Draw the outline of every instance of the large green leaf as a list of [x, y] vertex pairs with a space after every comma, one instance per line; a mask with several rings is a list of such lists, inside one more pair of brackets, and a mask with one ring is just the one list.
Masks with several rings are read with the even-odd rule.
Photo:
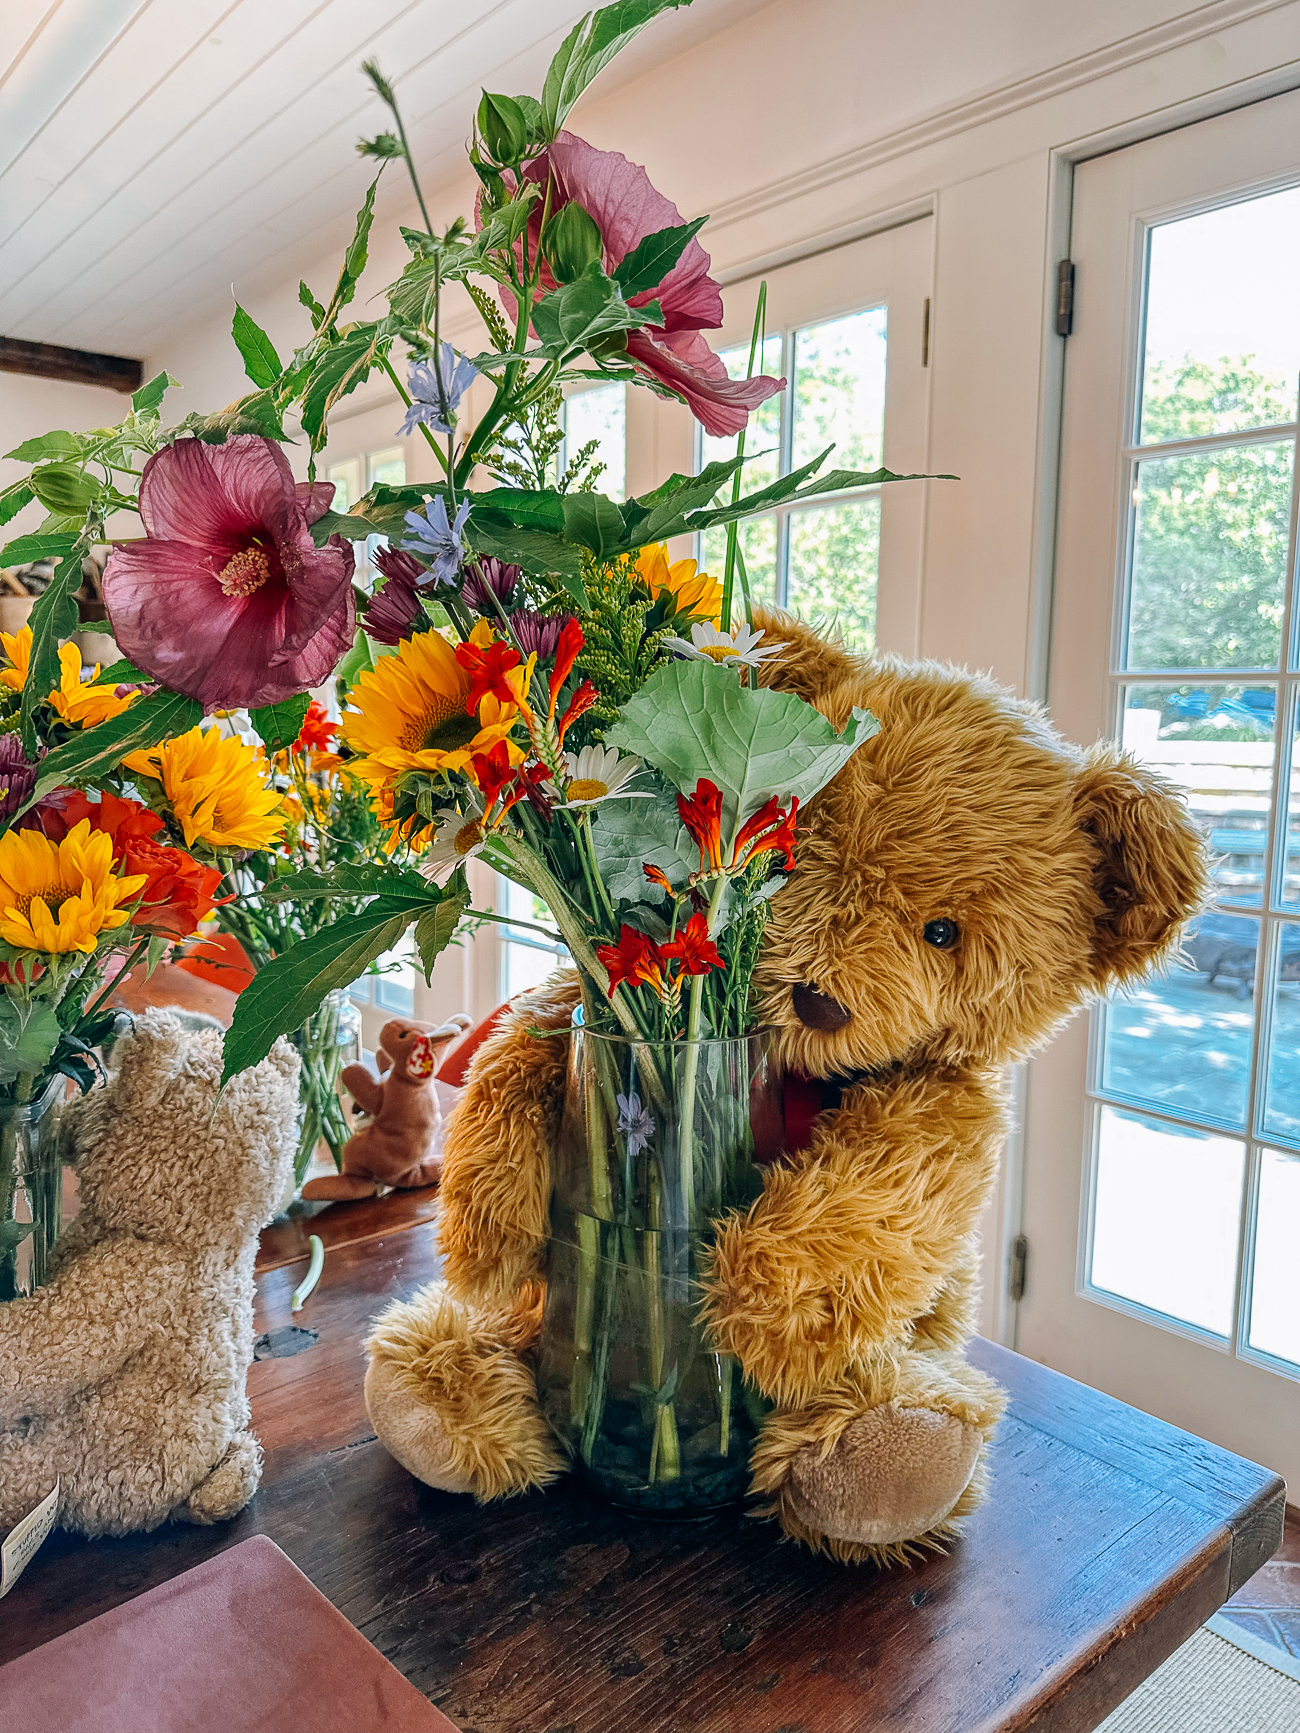
[[644, 237], [624, 258], [613, 273], [625, 299], [630, 300], [636, 295], [658, 287], [678, 262], [689, 243], [707, 221], [707, 217], [700, 217], [686, 224], [657, 231]]
[[27, 440], [13, 450], [4, 454], [5, 458], [22, 462], [34, 463], [78, 456], [86, 449], [90, 442], [85, 435], [59, 430], [53, 430], [43, 435]]
[[254, 385], [260, 388], [269, 387], [279, 379], [283, 371], [283, 366], [269, 337], [237, 301], [232, 326], [232, 336], [244, 362], [245, 372]]
[[687, 4], [691, 0], [619, 0], [615, 3], [583, 17], [565, 39], [548, 69], [541, 99], [541, 116], [547, 140], [553, 139], [579, 96], [611, 59], [658, 13]]
[[676, 473], [652, 493], [627, 501], [622, 508], [630, 547], [635, 548], [664, 539], [662, 529], [682, 523], [686, 513], [707, 505], [742, 464], [744, 459], [735, 458], [708, 464], [695, 477]]
[[783, 804], [793, 795], [806, 802], [822, 788], [860, 745], [877, 733], [880, 726], [868, 712], [856, 708], [843, 732], [839, 734], [822, 714], [794, 694], [742, 686], [735, 670], [700, 660], [680, 660], [661, 666], [626, 704], [620, 717], [606, 735], [606, 743], [636, 754], [660, 771], [675, 788], [689, 794], [703, 777], [723, 790], [723, 837], [729, 843], [737, 826], [774, 794]]
[[301, 410], [302, 425], [312, 442], [313, 450], [320, 450], [327, 438], [327, 417], [334, 404], [364, 382], [378, 358], [380, 350], [392, 337], [383, 322], [360, 326], [327, 350], [314, 367], [302, 397]]
[[188, 731], [200, 722], [204, 711], [198, 701], [162, 687], [137, 701], [118, 715], [86, 729], [47, 754], [41, 762], [40, 773], [28, 805], [41, 798], [54, 787], [64, 785], [93, 785], [116, 769], [126, 755], [143, 750]]
[[279, 407], [271, 390], [263, 389], [246, 395], [208, 417], [193, 412], [167, 434], [169, 440], [190, 432], [205, 443], [224, 444], [229, 438], [250, 434], [279, 441], [285, 438]]
[[622, 549], [625, 538], [625, 528], [622, 515], [616, 503], [605, 496], [594, 492], [580, 491], [563, 496], [565, 540], [590, 549], [600, 559], [606, 559]]
[[656, 778], [657, 791], [654, 799], [609, 800], [595, 809], [591, 834], [602, 879], [614, 901], [661, 902], [665, 894], [647, 881], [642, 870], [646, 863], [660, 868], [677, 888], [683, 887], [690, 872], [699, 868], [699, 851], [680, 821], [674, 792]]
[[382, 894], [396, 907], [405, 899], [426, 907], [431, 895], [429, 883], [418, 872], [397, 868], [386, 862], [346, 863], [325, 874], [308, 870], [283, 875], [266, 886], [260, 894], [267, 902], [300, 901]]
[[[354, 235], [346, 253], [329, 306], [317, 322], [318, 326], [332, 322], [343, 307], [353, 300], [357, 283], [367, 263], [369, 235], [373, 219], [375, 196], [381, 175], [377, 175], [368, 190], [362, 206], [357, 215]], [[306, 285], [300, 283], [300, 301]]]
[[265, 1058], [279, 1035], [294, 1032], [316, 1011], [329, 991], [350, 986], [373, 961], [395, 946], [417, 914], [412, 906], [396, 910], [381, 897], [360, 913], [348, 917], [298, 943], [260, 969], [237, 999], [232, 1025], [225, 1038], [222, 1086], [236, 1075]]
[[309, 694], [303, 693], [273, 704], [255, 709], [249, 713], [252, 725], [271, 754], [288, 750], [297, 738], [311, 701]]
[[0, 1080], [10, 1081], [22, 1073], [40, 1074], [46, 1067], [62, 1032], [55, 1010], [48, 1002], [31, 1001], [25, 1010], [18, 1000], [5, 996], [0, 998]]
[[817, 469], [832, 447], [816, 459], [754, 494], [745, 497], [735, 503], [710, 510], [692, 510], [683, 526], [684, 531], [695, 532], [739, 520], [782, 503], [789, 504], [848, 489], [883, 485], [895, 482], [925, 479], [959, 479], [950, 474], [898, 473], [882, 468], [869, 472], [835, 470], [818, 477], [806, 486], [801, 484]]
[[80, 539], [75, 532], [54, 534], [36, 533], [19, 536], [0, 549], [0, 565], [11, 567], [24, 565], [49, 558], [61, 560], [71, 552]]
[[421, 965], [428, 984], [437, 957], [452, 939], [469, 902], [469, 895], [466, 889], [450, 893], [434, 908], [426, 910], [417, 921], [415, 937]]
[[635, 328], [662, 319], [662, 312], [654, 301], [641, 308], [629, 308], [614, 280], [606, 276], [597, 262], [575, 279], [542, 297], [533, 307], [530, 321], [541, 346], [540, 354], [555, 357], [565, 356], [607, 333]]
[[82, 562], [81, 545], [78, 541], [62, 559], [46, 588], [37, 599], [28, 619], [32, 634], [28, 673], [21, 701], [21, 730], [24, 749], [29, 758], [36, 757], [35, 711], [60, 680], [59, 643], [77, 630], [78, 610], [73, 595], [82, 583]]
[[581, 556], [577, 546], [545, 531], [518, 527], [507, 520], [475, 511], [470, 519], [470, 537], [474, 550], [519, 565], [527, 572], [536, 574], [553, 573], [558, 574], [580, 606], [588, 606], [581, 575]]
[[520, 526], [540, 528], [559, 534], [563, 534], [565, 522], [564, 502], [567, 496], [554, 489], [535, 490], [498, 487], [472, 495], [477, 509], [499, 515]]

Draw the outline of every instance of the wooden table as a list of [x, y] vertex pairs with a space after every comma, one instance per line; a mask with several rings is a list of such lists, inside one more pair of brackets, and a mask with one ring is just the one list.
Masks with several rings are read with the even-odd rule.
[[[56, 1533], [0, 1608], [0, 1660], [11, 1658], [255, 1532], [268, 1533], [361, 1631], [462, 1728], [478, 1733], [961, 1733], [1091, 1729], [1270, 1557], [1282, 1537], [1284, 1486], [1277, 1476], [986, 1342], [973, 1355], [1011, 1389], [1012, 1403], [995, 1448], [995, 1495], [951, 1554], [893, 1574], [836, 1566], [782, 1541], [774, 1525], [735, 1515], [681, 1523], [629, 1519], [564, 1486], [486, 1509], [418, 1485], [375, 1442], [361, 1403], [363, 1324], [388, 1297], [408, 1294], [435, 1271], [432, 1231], [419, 1200], [395, 1202], [402, 1227], [377, 1204], [337, 1206], [321, 1219], [332, 1243], [319, 1289], [295, 1318], [287, 1305], [301, 1262], [263, 1271], [258, 1325], [292, 1353], [257, 1362], [250, 1377], [256, 1426], [267, 1449], [262, 1491], [233, 1524], [89, 1543]], [[316, 1340], [278, 1334], [291, 1327], [316, 1332]]]

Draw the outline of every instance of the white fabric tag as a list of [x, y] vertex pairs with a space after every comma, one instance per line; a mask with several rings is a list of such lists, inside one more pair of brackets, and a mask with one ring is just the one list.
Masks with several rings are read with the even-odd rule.
[[57, 1519], [61, 1483], [57, 1479], [54, 1488], [34, 1509], [13, 1528], [0, 1547], [0, 1600], [9, 1592], [51, 1531]]

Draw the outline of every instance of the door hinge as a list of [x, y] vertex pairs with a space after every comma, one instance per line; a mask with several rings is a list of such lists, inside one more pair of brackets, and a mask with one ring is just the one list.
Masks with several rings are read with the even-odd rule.
[[1010, 1254], [1008, 1273], [1008, 1296], [1013, 1303], [1019, 1303], [1024, 1297], [1026, 1289], [1027, 1268], [1029, 1245], [1027, 1238], [1022, 1233], [1013, 1241]]
[[1075, 286], [1075, 265], [1070, 259], [1062, 259], [1058, 265], [1055, 331], [1058, 336], [1069, 337], [1072, 332]]
[[931, 299], [927, 296], [924, 301], [921, 355], [921, 364], [923, 368], [929, 365], [931, 323]]

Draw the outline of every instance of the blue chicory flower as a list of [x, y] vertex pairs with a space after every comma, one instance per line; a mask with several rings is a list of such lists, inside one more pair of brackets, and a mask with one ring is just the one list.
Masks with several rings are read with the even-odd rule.
[[408, 533], [404, 539], [404, 545], [416, 553], [429, 567], [435, 582], [448, 586], [455, 585], [463, 556], [462, 533], [471, 508], [471, 501], [463, 500], [453, 521], [449, 521], [446, 503], [438, 494], [430, 500], [423, 512], [409, 511], [405, 517]]
[[433, 431], [447, 435], [451, 433], [458, 405], [478, 374], [467, 358], [457, 352], [445, 341], [440, 348], [441, 389], [432, 359], [413, 363], [408, 372], [408, 387], [413, 400], [397, 436], [409, 436], [420, 423], [430, 426]]
[[642, 1103], [637, 1093], [634, 1089], [627, 1095], [616, 1093], [618, 1112], [617, 1131], [626, 1138], [627, 1156], [629, 1160], [635, 1160], [642, 1150], [650, 1144], [655, 1134], [655, 1125], [652, 1113]]

